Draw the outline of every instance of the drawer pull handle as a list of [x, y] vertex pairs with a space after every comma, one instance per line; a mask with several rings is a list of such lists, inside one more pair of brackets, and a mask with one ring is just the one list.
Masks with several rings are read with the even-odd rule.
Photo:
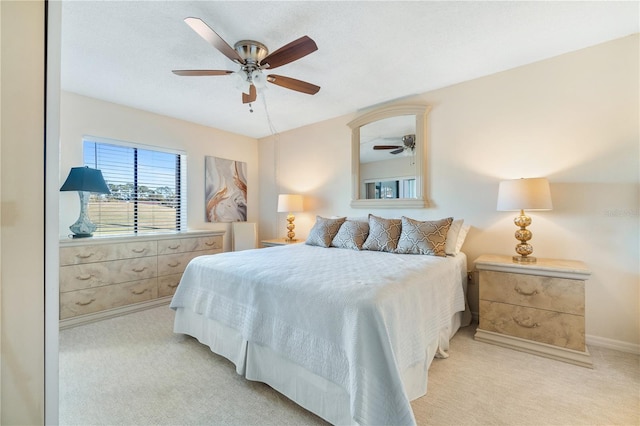
[[146, 288], [140, 291], [132, 290], [131, 292], [135, 295], [140, 295], [148, 291], [150, 289]]
[[177, 282], [172, 284], [168, 284], [166, 285], [170, 288], [176, 288], [179, 284], [179, 282]]
[[136, 253], [140, 254], [138, 253], [142, 253], [146, 250], [145, 248], [137, 249], [133, 248], [135, 249], [132, 249], [132, 252]]
[[76, 276], [76, 279], [84, 281], [91, 279], [94, 276], [91, 274], [86, 274], [84, 275]]
[[216, 245], [216, 241], [211, 241], [213, 242], [205, 242], [206, 245], [210, 247], [214, 246]]
[[526, 323], [523, 321], [519, 321], [517, 318], [513, 317], [512, 318], [516, 324], [522, 327], [527, 328], [536, 328], [540, 326], [540, 324], [538, 323]]
[[528, 292], [524, 291], [518, 287], [516, 286], [514, 289], [516, 292], [522, 295], [527, 296], [532, 296], [538, 294], [538, 291], [536, 290], [531, 291], [533, 292]]
[[91, 253], [85, 254], [76, 254], [76, 258], [77, 257], [81, 259], [86, 259], [94, 255], [94, 254], [92, 251]]
[[134, 268], [133, 267], [132, 271], [137, 273], [145, 271], [147, 268], [146, 266], [138, 269]]
[[180, 246], [180, 244], [179, 244], [172, 246], [168, 246], [169, 249], [174, 250], [179, 248]]
[[180, 262], [178, 261], [174, 263], [169, 263], [168, 266], [171, 267], [176, 267], [180, 265]]
[[91, 298], [88, 302], [78, 302], [80, 301], [75, 302], [76, 304], [77, 305], [82, 306], [86, 306], [90, 304], [96, 300], [95, 298]]

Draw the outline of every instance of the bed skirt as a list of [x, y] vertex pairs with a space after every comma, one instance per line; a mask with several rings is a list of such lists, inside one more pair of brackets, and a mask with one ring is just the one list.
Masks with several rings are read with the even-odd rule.
[[[350, 410], [350, 400], [348, 392], [343, 388], [328, 380], [307, 370], [267, 347], [243, 339], [239, 332], [205, 316], [182, 308], [177, 308], [173, 332], [189, 335], [211, 348], [213, 352], [230, 360], [236, 367], [236, 372], [249, 380], [263, 382], [306, 409], [335, 425], [354, 425]], [[465, 312], [458, 312], [452, 317], [449, 325], [440, 330], [439, 337], [428, 345], [426, 363], [417, 363], [402, 372], [402, 380], [409, 399], [414, 400], [426, 394], [427, 388], [427, 371], [434, 357], [446, 357], [450, 340], [462, 324], [466, 323]]]

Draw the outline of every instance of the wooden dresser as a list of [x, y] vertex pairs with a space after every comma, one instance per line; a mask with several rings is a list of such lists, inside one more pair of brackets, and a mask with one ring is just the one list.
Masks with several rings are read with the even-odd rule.
[[513, 263], [512, 256], [484, 255], [475, 260], [475, 266], [479, 273], [479, 325], [475, 335], [475, 339], [588, 367], [592, 367], [591, 359], [585, 343], [585, 282], [591, 274], [583, 262], [568, 260], [538, 259], [536, 263], [530, 264]]
[[109, 317], [166, 303], [170, 300], [189, 261], [198, 256], [223, 252], [223, 232], [193, 231], [176, 234], [161, 234], [149, 236], [77, 239], [60, 241], [60, 324], [62, 328]]

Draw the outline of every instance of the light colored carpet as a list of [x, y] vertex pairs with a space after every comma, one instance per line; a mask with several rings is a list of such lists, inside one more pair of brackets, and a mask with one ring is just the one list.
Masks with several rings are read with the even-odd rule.
[[[264, 384], [248, 381], [236, 374], [233, 365], [193, 339], [172, 333], [173, 311], [165, 306], [60, 331], [60, 425], [307, 425], [326, 424], [323, 420], [304, 410]], [[592, 370], [507, 349], [473, 340], [474, 327], [465, 327], [452, 340], [449, 359], [435, 359], [429, 373], [428, 394], [412, 403], [418, 425], [640, 425], [640, 356], [598, 348], [590, 348], [595, 366]]]

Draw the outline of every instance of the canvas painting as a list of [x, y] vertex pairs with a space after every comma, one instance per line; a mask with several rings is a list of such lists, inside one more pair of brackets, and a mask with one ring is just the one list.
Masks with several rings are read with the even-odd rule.
[[205, 156], [205, 213], [207, 222], [242, 222], [247, 220], [247, 163], [215, 157]]

